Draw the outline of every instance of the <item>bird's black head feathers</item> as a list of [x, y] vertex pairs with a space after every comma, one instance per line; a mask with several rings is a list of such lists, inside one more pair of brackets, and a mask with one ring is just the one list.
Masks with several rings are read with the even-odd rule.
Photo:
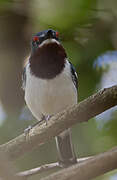
[[56, 39], [54, 40], [59, 41], [58, 34], [59, 36], [58, 32], [51, 29], [47, 29], [49, 30], [46, 30], [39, 32], [33, 36], [32, 41], [32, 51], [35, 51], [45, 40], [50, 39]]

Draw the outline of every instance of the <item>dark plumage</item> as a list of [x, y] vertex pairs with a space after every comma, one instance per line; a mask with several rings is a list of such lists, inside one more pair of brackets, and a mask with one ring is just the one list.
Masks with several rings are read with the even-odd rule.
[[78, 88], [78, 77], [74, 67], [71, 62], [69, 62], [70, 64], [71, 74], [73, 82], [76, 88], [77, 90]]
[[32, 74], [33, 74], [37, 77], [44, 79], [51, 79], [58, 75], [63, 70], [65, 63], [66, 54], [64, 48], [59, 44], [53, 43], [51, 44], [47, 44], [43, 45], [43, 47], [38, 48], [36, 52], [32, 54], [29, 60], [30, 62], [30, 66]]

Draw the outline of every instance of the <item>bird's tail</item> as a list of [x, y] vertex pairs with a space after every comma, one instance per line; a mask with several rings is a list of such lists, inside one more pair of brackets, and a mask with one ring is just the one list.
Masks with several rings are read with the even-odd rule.
[[66, 130], [63, 132], [58, 136], [56, 138], [57, 151], [58, 151], [59, 164], [63, 167], [63, 166], [66, 167], [73, 164], [77, 163], [77, 160], [75, 155], [74, 148], [72, 143], [71, 134], [71, 130], [69, 129], [67, 130]]

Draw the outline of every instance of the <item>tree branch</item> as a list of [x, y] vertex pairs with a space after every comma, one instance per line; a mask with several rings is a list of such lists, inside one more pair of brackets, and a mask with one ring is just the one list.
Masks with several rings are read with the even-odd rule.
[[62, 168], [60, 167], [58, 162], [54, 162], [56, 163], [46, 164], [39, 167], [28, 170], [21, 172], [17, 173], [16, 175], [19, 177], [30, 177], [30, 176], [38, 174], [49, 171], [50, 170], [55, 170], [56, 168], [60, 168], [58, 169]]
[[117, 147], [114, 149], [104, 153], [102, 153], [91, 158], [86, 160], [79, 164], [79, 163], [68, 168], [66, 168], [49, 176], [45, 178], [42, 178], [42, 180], [72, 180], [90, 180], [105, 173], [117, 168]]
[[[47, 164], [46, 164], [39, 167], [28, 170], [21, 172], [20, 172], [15, 175], [22, 177], [30, 177], [30, 176], [38, 174], [49, 171], [50, 170], [55, 170], [57, 168], [61, 169], [61, 167], [58, 162], [53, 163]], [[77, 159], [78, 163], [80, 163], [88, 159], [94, 157], [92, 156], [88, 157], [86, 157]]]
[[46, 127], [45, 123], [44, 123], [39, 126], [33, 128], [30, 132], [28, 142], [26, 139], [25, 134], [23, 134], [10, 141], [7, 143], [0, 146], [0, 150], [2, 150], [6, 152], [12, 159], [15, 159], [28, 152], [32, 150], [36, 147], [45, 143], [52, 138], [56, 136], [66, 129], [78, 123], [84, 122], [97, 115], [114, 106], [117, 105], [117, 86], [112, 86], [114, 87], [104, 89], [97, 93], [91, 96], [77, 105], [74, 106], [56, 115], [50, 119], [48, 124]]
[[7, 154], [5, 154], [5, 153], [1, 151], [0, 154], [0, 180], [2, 179], [3, 180], [3, 179], [6, 180], [26, 180], [26, 176], [17, 176], [15, 175], [17, 171], [15, 166], [14, 166], [13, 162], [11, 162], [7, 156]]

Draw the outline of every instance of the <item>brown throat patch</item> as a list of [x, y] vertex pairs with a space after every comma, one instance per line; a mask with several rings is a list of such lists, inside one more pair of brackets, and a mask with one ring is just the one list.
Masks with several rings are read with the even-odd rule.
[[63, 70], [65, 63], [65, 59], [67, 56], [63, 47], [60, 45], [56, 43], [52, 43], [50, 44], [46, 44], [39, 48], [31, 55], [30, 60], [30, 65], [31, 73], [33, 74], [37, 77], [45, 79], [51, 79], [55, 77], [57, 75]]

